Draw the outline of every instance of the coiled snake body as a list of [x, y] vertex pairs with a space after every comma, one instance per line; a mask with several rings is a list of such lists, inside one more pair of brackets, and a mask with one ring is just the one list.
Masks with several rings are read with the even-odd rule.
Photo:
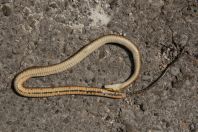
[[[81, 95], [91, 95], [107, 97], [112, 98], [123, 98], [127, 95], [123, 92], [123, 89], [136, 80], [139, 74], [141, 65], [140, 56], [139, 50], [137, 48], [132, 42], [125, 38], [121, 36], [113, 35], [106, 35], [92, 42], [86, 46], [73, 56], [66, 60], [58, 64], [57, 64], [50, 66], [40, 67], [34, 68], [30, 68], [21, 72], [21, 73], [17, 75], [14, 81], [14, 85], [16, 92], [23, 96], [30, 97], [44, 97], [60, 95], [72, 94], [73, 96], [74, 94]], [[117, 84], [110, 85], [106, 85], [105, 84], [104, 89], [100, 88], [85, 87], [73, 86], [58, 87], [50, 88], [51, 87], [43, 88], [32, 88], [26, 87], [24, 86], [24, 82], [31, 78], [36, 77], [45, 76], [61, 72], [68, 69], [72, 67], [81, 61], [94, 51], [100, 47], [108, 43], [114, 43], [122, 45], [125, 47], [132, 53], [135, 67], [134, 72], [129, 79], [124, 82]]]

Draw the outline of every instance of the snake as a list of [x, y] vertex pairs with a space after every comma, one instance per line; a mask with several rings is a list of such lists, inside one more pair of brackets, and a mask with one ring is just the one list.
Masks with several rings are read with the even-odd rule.
[[[111, 35], [105, 35], [91, 42], [85, 46], [76, 53], [67, 59], [60, 63], [48, 66], [41, 66], [31, 67], [24, 70], [15, 76], [14, 81], [14, 88], [16, 92], [20, 95], [24, 97], [45, 97], [63, 95], [85, 95], [105, 97], [109, 98], [118, 99], [125, 98], [126, 96], [126, 92], [125, 94], [124, 89], [135, 81], [138, 77], [140, 73], [141, 64], [140, 53], [136, 45], [130, 41], [130, 40], [123, 36], [119, 35], [115, 35], [109, 34]], [[42, 77], [62, 72], [69, 69], [80, 62], [93, 52], [102, 46], [109, 43], [113, 44], [117, 44], [123, 46], [132, 54], [134, 63], [134, 71], [126, 81], [120, 83], [108, 85], [104, 85], [104, 88], [91, 87], [79, 86], [68, 86], [46, 87], [29, 87], [24, 84], [28, 79], [39, 77]]]

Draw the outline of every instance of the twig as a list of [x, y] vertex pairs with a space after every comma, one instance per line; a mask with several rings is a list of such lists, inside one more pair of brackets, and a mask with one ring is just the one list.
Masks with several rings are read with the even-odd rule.
[[132, 92], [134, 93], [132, 94], [142, 94], [152, 88], [159, 80], [159, 79], [163, 77], [169, 68], [170, 67], [176, 62], [178, 61], [178, 60], [184, 52], [184, 48], [186, 47], [183, 47], [173, 61], [170, 62], [161, 73], [158, 77], [147, 86], [144, 88], [140, 90]]

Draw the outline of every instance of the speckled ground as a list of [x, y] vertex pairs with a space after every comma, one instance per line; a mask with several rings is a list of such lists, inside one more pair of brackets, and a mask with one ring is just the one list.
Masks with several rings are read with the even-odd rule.
[[[177, 132], [198, 132], [198, 2], [194, 0], [91, 0], [0, 0], [0, 131], [3, 132], [49, 132], [47, 131], [59, 132], [63, 131], [70, 132]], [[74, 96], [64, 96], [44, 98], [27, 98], [21, 97], [13, 92], [12, 82], [17, 73], [28, 67], [35, 66], [44, 66], [59, 63], [67, 58], [94, 39], [107, 34], [119, 34], [125, 36], [136, 44], [140, 50], [142, 57], [142, 69], [140, 77], [133, 86], [131, 86], [126, 90], [127, 98], [122, 100], [116, 100], [98, 97]], [[58, 86], [63, 85], [95, 86], [100, 87], [106, 84], [120, 82], [126, 80], [131, 73], [131, 64], [127, 52], [123, 49], [117, 46], [111, 45], [107, 45], [97, 50], [82, 62], [71, 69], [62, 73], [40, 78], [32, 79], [26, 83], [31, 86]], [[157, 78], [167, 66], [168, 68], [163, 76], [149, 89], [140, 95], [133, 94], [133, 92], [144, 88]], [[181, 55], [173, 65], [169, 65], [182, 50], [184, 49]]]

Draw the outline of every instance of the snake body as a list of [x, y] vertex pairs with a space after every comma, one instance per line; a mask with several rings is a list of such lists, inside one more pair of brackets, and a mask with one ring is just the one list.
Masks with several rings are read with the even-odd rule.
[[[69, 94], [76, 95], [91, 95], [107, 97], [112, 98], [123, 98], [127, 95], [123, 92], [123, 89], [136, 80], [139, 74], [140, 70], [141, 63], [139, 50], [137, 48], [132, 42], [125, 38], [121, 36], [113, 35], [107, 35], [102, 37], [101, 37], [92, 42], [83, 48], [78, 52], [71, 57], [61, 63], [50, 66], [47, 66], [32, 68], [27, 69], [23, 71], [19, 74], [17, 75], [14, 81], [14, 86], [17, 93], [23, 96], [28, 97], [44, 97], [60, 95], [65, 95]], [[122, 45], [125, 47], [132, 53], [135, 67], [134, 72], [129, 79], [124, 82], [118, 84], [106, 85], [102, 88], [84, 87], [74, 86], [56, 87], [36, 88], [32, 88], [24, 86], [24, 82], [31, 78], [45, 76], [61, 72], [66, 70], [72, 67], [81, 61], [94, 51], [100, 47], [108, 43], [114, 43]]]

